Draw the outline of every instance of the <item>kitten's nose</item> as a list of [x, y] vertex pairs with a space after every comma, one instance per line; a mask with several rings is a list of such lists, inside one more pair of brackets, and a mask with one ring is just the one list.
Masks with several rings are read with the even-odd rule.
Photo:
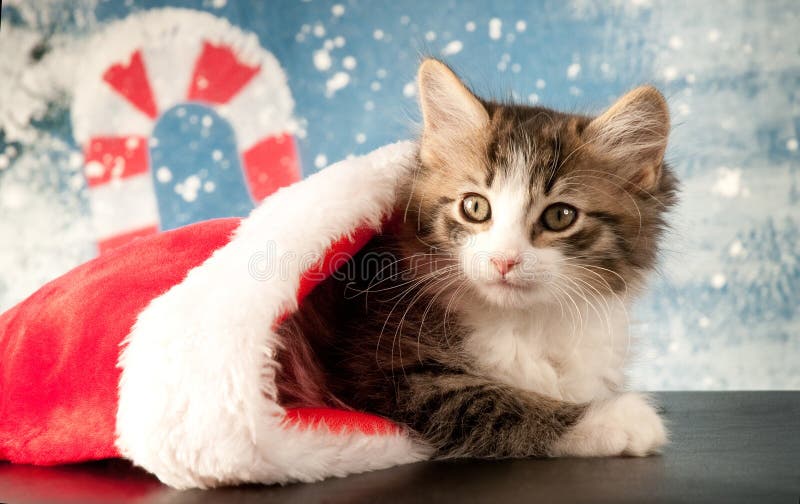
[[520, 263], [519, 257], [516, 255], [509, 256], [491, 257], [491, 262], [501, 275], [505, 275], [515, 266]]

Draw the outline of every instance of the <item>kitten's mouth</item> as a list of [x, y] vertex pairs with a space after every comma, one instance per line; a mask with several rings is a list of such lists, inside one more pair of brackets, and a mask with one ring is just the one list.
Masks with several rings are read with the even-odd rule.
[[504, 277], [490, 283], [491, 286], [498, 288], [510, 290], [519, 292], [528, 290], [532, 285], [528, 283], [522, 283], [513, 281]]

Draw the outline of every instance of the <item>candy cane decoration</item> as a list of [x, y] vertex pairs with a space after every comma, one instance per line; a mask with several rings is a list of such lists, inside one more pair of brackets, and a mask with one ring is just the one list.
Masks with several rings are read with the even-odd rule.
[[261, 48], [255, 35], [245, 33], [225, 21], [207, 13], [181, 9], [160, 9], [135, 15], [109, 26], [88, 43], [86, 69], [78, 79], [72, 110], [74, 136], [83, 149], [89, 199], [100, 252], [115, 247], [136, 237], [160, 230], [160, 218], [151, 173], [149, 149], [154, 143], [151, 137], [154, 127], [165, 112], [184, 104], [199, 104], [209, 107], [229, 123], [234, 132], [243, 173], [251, 199], [257, 202], [281, 187], [299, 180], [301, 173], [294, 137], [293, 101], [282, 69], [272, 54]]

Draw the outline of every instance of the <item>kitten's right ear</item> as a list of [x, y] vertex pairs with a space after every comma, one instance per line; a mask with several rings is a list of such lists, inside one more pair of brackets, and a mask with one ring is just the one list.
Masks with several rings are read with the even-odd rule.
[[424, 125], [422, 144], [423, 159], [433, 151], [472, 148], [485, 132], [490, 120], [488, 113], [482, 104], [446, 65], [435, 59], [426, 59], [419, 67], [417, 79]]
[[633, 185], [648, 191], [653, 189], [659, 180], [670, 128], [669, 110], [663, 95], [652, 86], [641, 86], [629, 92], [622, 97], [604, 113], [590, 122], [584, 131], [590, 143], [607, 155], [620, 161], [621, 171], [620, 175], [628, 178]]

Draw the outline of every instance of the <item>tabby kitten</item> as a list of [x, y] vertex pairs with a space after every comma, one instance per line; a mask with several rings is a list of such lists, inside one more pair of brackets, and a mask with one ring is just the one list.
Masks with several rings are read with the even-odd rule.
[[[377, 413], [407, 426], [441, 457], [485, 457], [650, 455], [667, 440], [663, 423], [646, 397], [625, 390], [624, 364], [630, 347], [626, 307], [654, 266], [666, 210], [675, 203], [676, 180], [663, 160], [669, 129], [668, 109], [661, 93], [649, 86], [630, 91], [599, 117], [566, 114], [544, 108], [482, 100], [471, 93], [445, 64], [429, 58], [419, 68], [418, 83], [424, 126], [419, 142], [418, 165], [404, 187], [394, 222], [339, 273], [312, 293], [308, 303], [283, 326], [285, 345], [279, 382], [281, 401], [287, 405], [325, 404]], [[291, 337], [300, 330], [307, 338]]]

